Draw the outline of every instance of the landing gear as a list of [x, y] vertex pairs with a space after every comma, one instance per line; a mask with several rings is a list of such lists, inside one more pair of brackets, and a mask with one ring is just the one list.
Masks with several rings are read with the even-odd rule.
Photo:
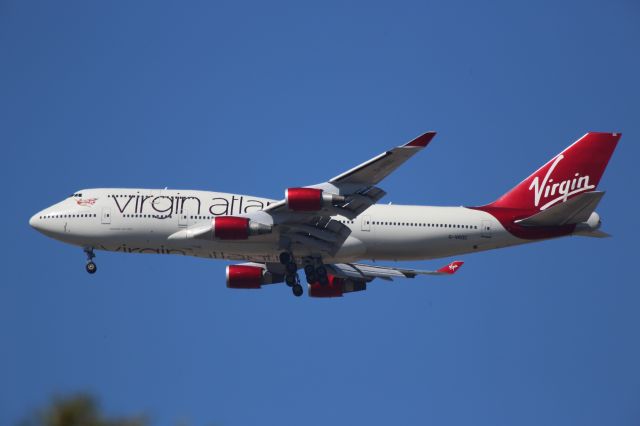
[[304, 269], [307, 281], [309, 284], [320, 283], [320, 285], [324, 286], [328, 285], [329, 281], [326, 268], [323, 265], [321, 259], [310, 258], [305, 260], [306, 262]]
[[280, 262], [284, 265], [286, 273], [285, 276], [285, 282], [288, 286], [292, 288], [293, 293], [297, 298], [303, 294], [303, 289], [299, 282], [299, 278], [297, 273], [298, 267], [296, 263], [294, 258], [290, 252], [285, 251], [280, 254], [279, 258]]
[[285, 281], [288, 286], [292, 288], [292, 292], [294, 296], [299, 297], [303, 294], [303, 289], [299, 282], [299, 279], [297, 273], [293, 273], [295, 274], [287, 274], [285, 277]]
[[93, 249], [94, 248], [85, 248], [84, 251], [87, 257], [87, 262], [85, 267], [86, 271], [90, 274], [94, 274], [97, 270], [96, 264], [92, 261], [95, 256]]
[[292, 262], [285, 264], [286, 275], [285, 273], [285, 281], [290, 287], [293, 286], [299, 282], [297, 271], [297, 269], [298, 269], [296, 264]]
[[290, 253], [285, 251], [279, 255], [279, 259], [281, 264], [286, 265], [289, 263], [291, 263], [292, 257]]
[[87, 262], [85, 269], [89, 274], [93, 274], [97, 271], [97, 267], [95, 263], [91, 261]]
[[307, 264], [304, 269], [306, 277], [308, 284], [312, 284], [317, 281], [317, 278], [315, 269], [313, 265], [311, 264]]
[[322, 286], [329, 284], [328, 283], [328, 277], [326, 268], [322, 265], [321, 265], [316, 268], [316, 275], [318, 276], [318, 280]]
[[285, 276], [285, 280], [286, 284], [290, 287], [294, 287], [292, 286], [296, 285], [297, 279], [296, 275], [292, 275], [288, 274]]
[[285, 265], [285, 269], [288, 275], [289, 274], [294, 274], [296, 273], [298, 268], [296, 264], [294, 262], [290, 262]]

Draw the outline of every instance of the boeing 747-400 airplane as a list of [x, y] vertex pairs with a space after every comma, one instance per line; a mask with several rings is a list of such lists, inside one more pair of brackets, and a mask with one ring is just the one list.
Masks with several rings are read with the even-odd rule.
[[605, 193], [596, 189], [621, 134], [589, 132], [493, 203], [476, 207], [443, 207], [375, 204], [387, 193], [377, 186], [384, 178], [429, 144], [436, 132], [427, 132], [406, 144], [387, 151], [323, 183], [286, 189], [282, 201], [236, 194], [188, 190], [103, 188], [82, 190], [34, 215], [28, 223], [46, 236], [83, 248], [87, 256], [86, 271], [95, 274], [94, 249], [128, 253], [175, 254], [245, 262], [227, 266], [226, 279], [228, 288], [257, 289], [266, 284], [286, 283], [297, 297], [304, 293], [297, 270], [303, 268], [310, 297], [339, 297], [346, 293], [365, 290], [368, 283], [376, 278], [388, 280], [400, 277], [413, 278], [418, 275], [449, 275], [455, 273], [464, 262], [455, 261], [435, 271], [429, 271], [361, 264], [361, 260], [389, 261], [434, 259], [505, 247], [571, 235], [604, 237], [599, 216], [594, 210]]

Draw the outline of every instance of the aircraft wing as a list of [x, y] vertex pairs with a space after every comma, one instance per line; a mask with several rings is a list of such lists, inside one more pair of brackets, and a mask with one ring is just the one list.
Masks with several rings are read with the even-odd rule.
[[[328, 273], [328, 280], [324, 285], [319, 282], [308, 283], [308, 296], [321, 298], [332, 297], [340, 297], [348, 293], [366, 290], [367, 284], [377, 278], [391, 281], [395, 278], [413, 278], [418, 275], [451, 275], [457, 272], [462, 265], [463, 261], [454, 261], [435, 271], [409, 269], [351, 263], [331, 264], [325, 265]], [[262, 269], [262, 281], [254, 283], [247, 287], [234, 287], [238, 288], [259, 288], [263, 284], [276, 284], [284, 281], [284, 265], [277, 263], [249, 263], [227, 267], [227, 283], [229, 287], [229, 268], [253, 268]]]
[[394, 148], [379, 155], [335, 177], [329, 180], [329, 183], [339, 186], [348, 185], [367, 187], [377, 184], [420, 150], [426, 147], [436, 134], [436, 132], [429, 131], [421, 135], [404, 145]]
[[[395, 278], [413, 278], [418, 275], [451, 275], [457, 272], [462, 265], [463, 261], [454, 261], [435, 271], [409, 269], [351, 263], [326, 264], [327, 274], [327, 280], [323, 284], [319, 281], [313, 282], [308, 282], [308, 293], [310, 297], [326, 298], [341, 297], [345, 294], [353, 292], [363, 291], [367, 289], [367, 284], [377, 278], [391, 281]], [[266, 284], [275, 284], [285, 282], [285, 266], [279, 263], [264, 263], [248, 262], [237, 265], [227, 266], [227, 287], [235, 288], [256, 289]]]
[[[341, 203], [335, 203], [330, 210], [341, 213], [348, 218], [353, 218], [384, 196], [386, 192], [375, 186], [382, 180], [418, 152], [427, 146], [437, 133], [430, 131], [419, 136], [404, 145], [393, 148], [323, 183], [308, 186], [303, 188], [318, 189], [344, 198]], [[266, 212], [277, 212], [287, 208], [287, 198], [266, 208]]]
[[435, 271], [409, 269], [392, 267], [369, 265], [353, 263], [349, 264], [338, 264], [326, 265], [328, 271], [333, 275], [340, 278], [348, 278], [369, 281], [378, 278], [391, 281], [394, 278], [413, 278], [417, 275], [452, 275], [465, 263], [461, 261], [455, 261]]
[[[301, 188], [290, 188], [285, 192], [286, 198], [266, 208], [260, 214], [268, 214], [279, 231], [281, 238], [280, 244], [283, 249], [297, 245], [320, 254], [324, 253], [334, 255], [352, 231], [345, 224], [338, 220], [332, 219], [332, 216], [339, 215], [352, 220], [383, 197], [387, 193], [376, 185], [418, 152], [425, 148], [437, 133], [427, 132], [405, 144], [391, 149], [345, 172], [334, 177], [326, 182]], [[294, 195], [299, 198], [294, 200]]]
[[[315, 255], [335, 255], [352, 231], [342, 220], [334, 219], [335, 216], [341, 216], [351, 221], [384, 196], [387, 192], [375, 186], [382, 180], [418, 152], [425, 148], [435, 135], [435, 132], [427, 132], [401, 146], [395, 147], [323, 183], [300, 188], [288, 188], [285, 192], [285, 199], [272, 204], [263, 210], [242, 215], [256, 225], [271, 228], [279, 234], [279, 247], [283, 250], [291, 250], [295, 253], [311, 253]], [[213, 227], [212, 222], [200, 223], [172, 234], [169, 239], [211, 238]]]

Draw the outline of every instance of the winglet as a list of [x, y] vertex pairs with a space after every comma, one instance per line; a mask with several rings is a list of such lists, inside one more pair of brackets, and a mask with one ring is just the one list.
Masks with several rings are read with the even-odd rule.
[[436, 271], [439, 273], [444, 274], [453, 274], [465, 263], [462, 261], [454, 261]]
[[415, 147], [422, 148], [426, 147], [435, 136], [437, 132], [431, 131], [429, 131], [416, 138], [404, 145], [404, 147]]

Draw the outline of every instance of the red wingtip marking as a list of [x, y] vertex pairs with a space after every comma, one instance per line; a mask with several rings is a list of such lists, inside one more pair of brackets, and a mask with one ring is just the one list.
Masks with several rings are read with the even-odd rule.
[[406, 147], [419, 147], [423, 148], [426, 147], [435, 136], [437, 132], [429, 131], [431, 132], [427, 132], [404, 145]]
[[590, 131], [592, 132], [588, 132], [585, 136], [590, 135], [591, 137], [598, 138], [604, 141], [608, 140], [610, 138], [613, 140], [617, 141], [621, 138], [622, 134], [623, 133], [617, 132], [596, 132]]
[[448, 274], [453, 274], [465, 263], [462, 261], [454, 261], [450, 263], [450, 264], [439, 269], [437, 272]]

